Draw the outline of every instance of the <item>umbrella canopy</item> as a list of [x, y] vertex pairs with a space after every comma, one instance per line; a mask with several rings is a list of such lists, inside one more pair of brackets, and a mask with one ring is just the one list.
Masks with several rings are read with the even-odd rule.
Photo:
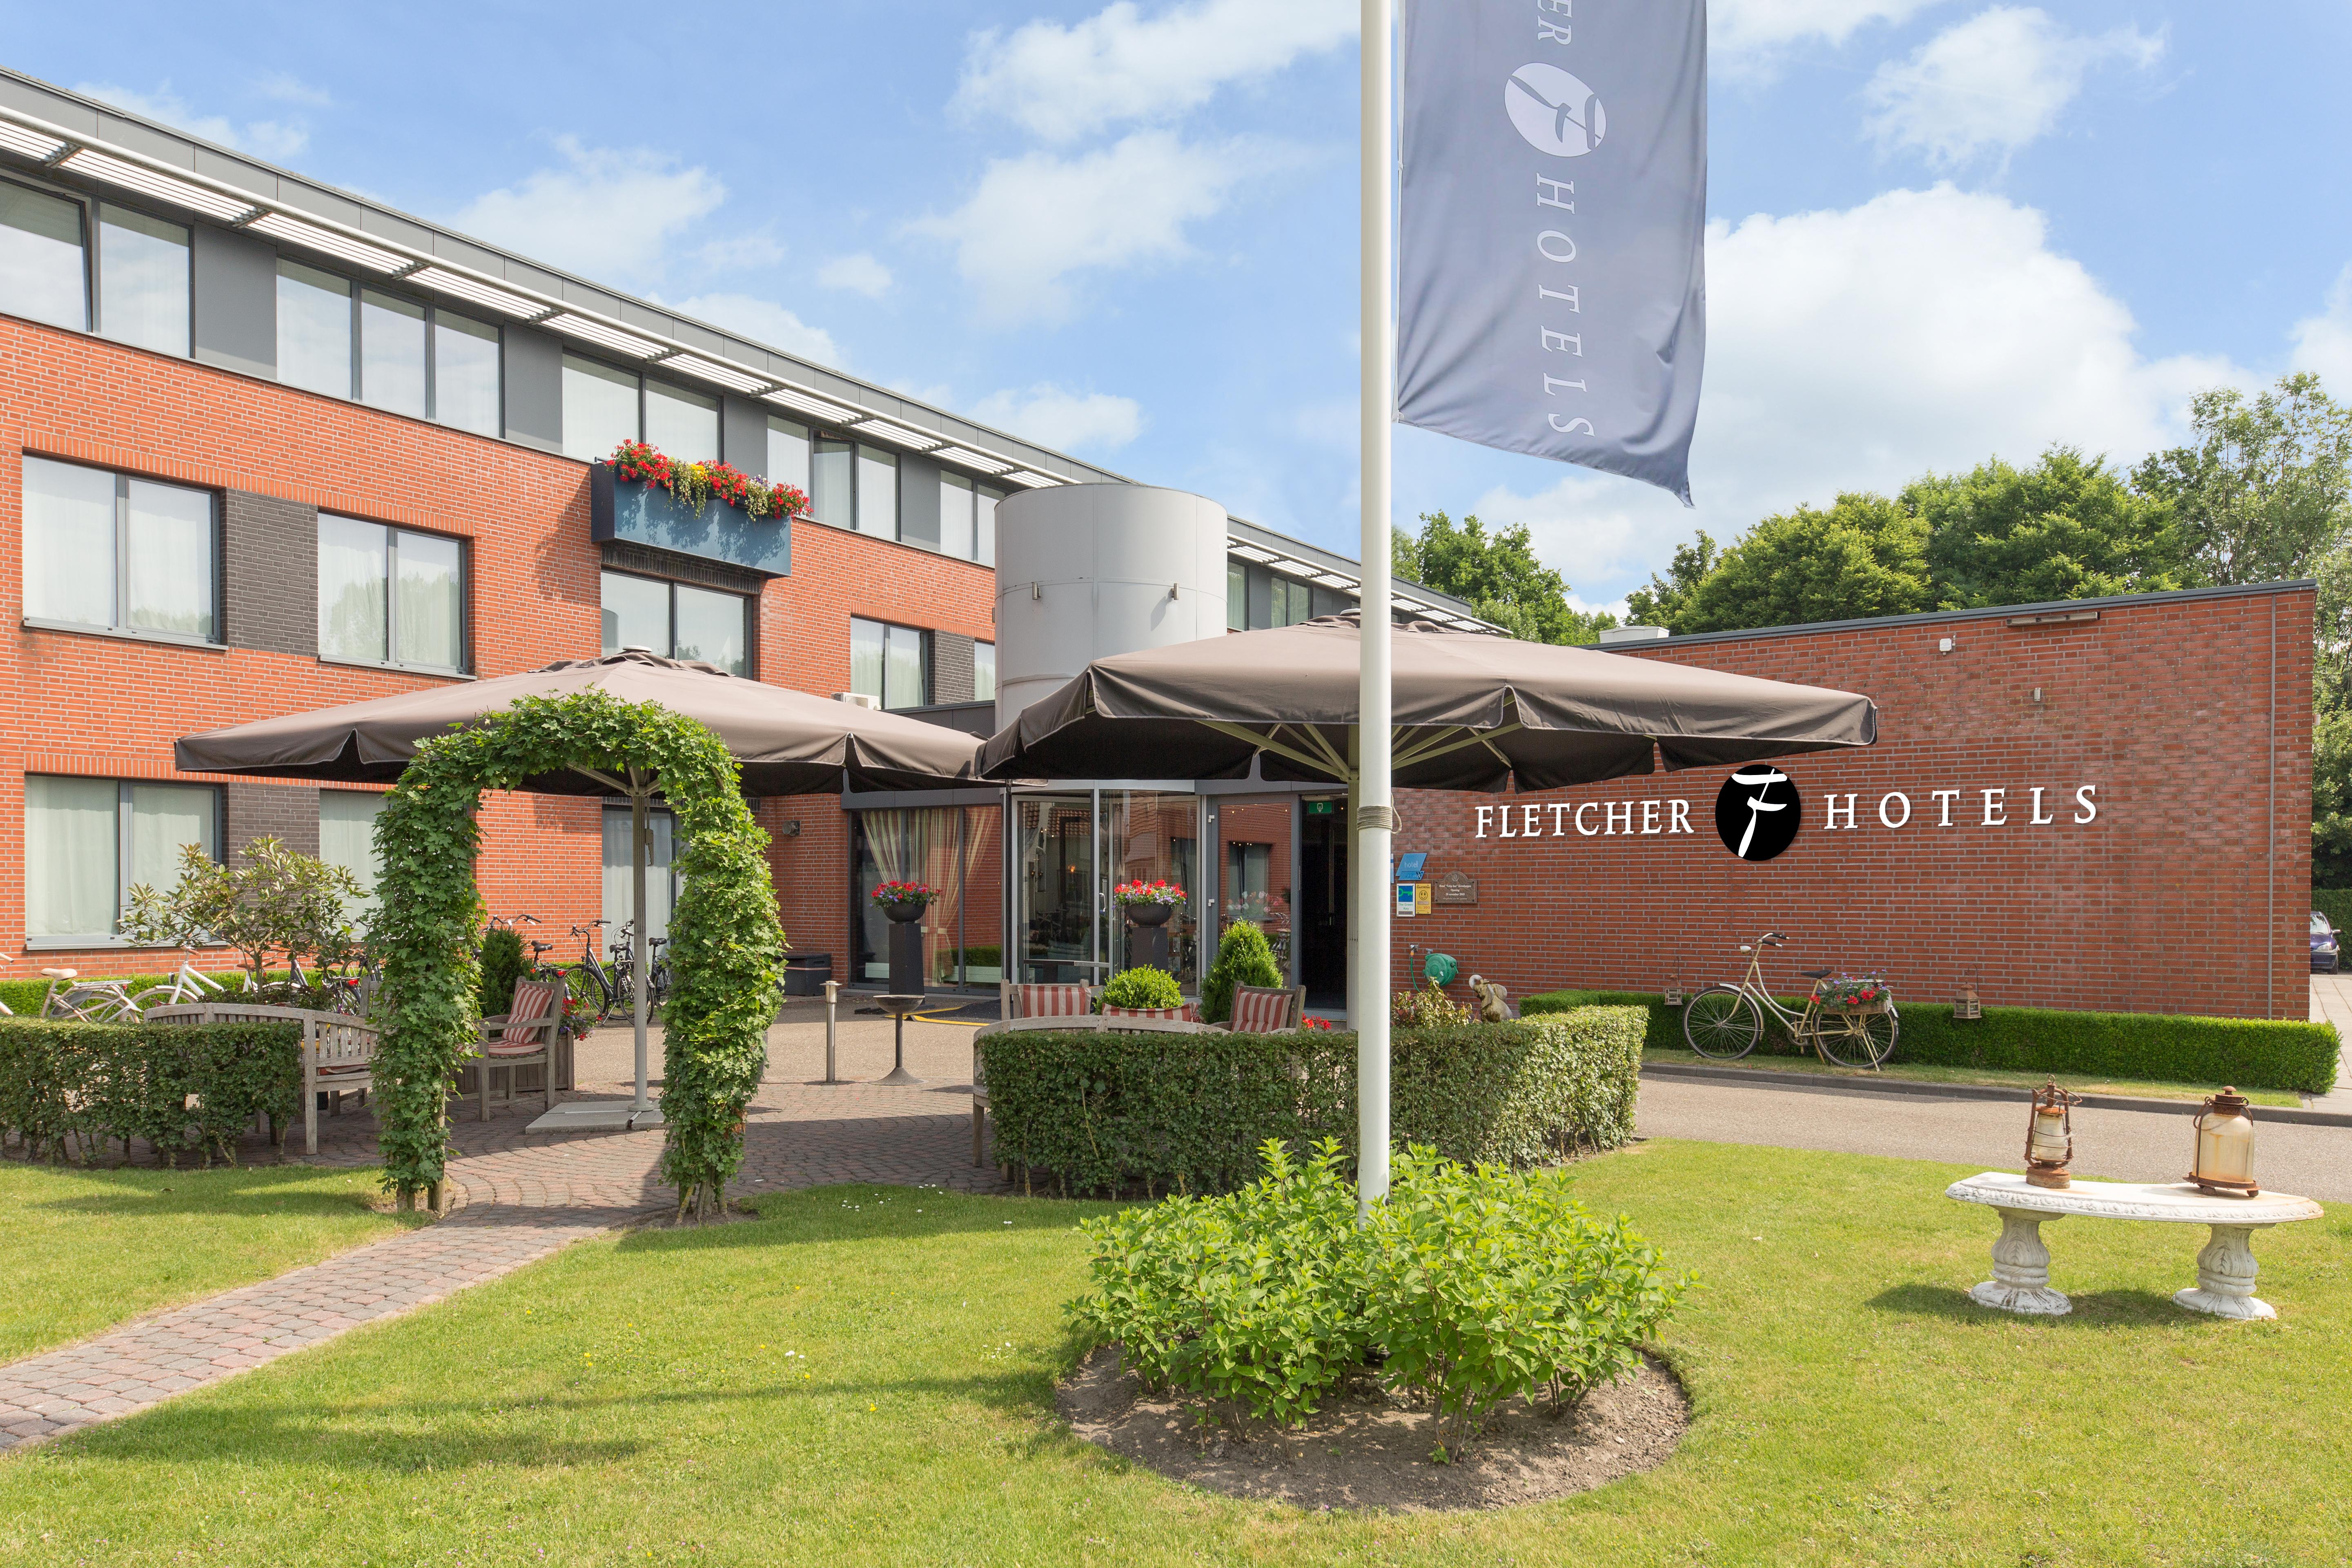
[[[836, 793], [845, 773], [853, 786], [869, 789], [932, 788], [970, 780], [976, 739], [944, 727], [730, 675], [707, 663], [675, 660], [634, 649], [596, 658], [562, 660], [529, 673], [447, 685], [194, 734], [175, 742], [175, 763], [183, 771], [383, 784], [396, 782], [421, 742], [511, 705], [520, 697], [559, 697], [596, 687], [627, 701], [653, 701], [693, 718], [715, 731], [741, 765], [743, 793], [752, 796]], [[603, 795], [619, 793], [593, 775], [570, 771], [525, 781], [534, 793]]]
[[[1670, 771], [1874, 743], [1877, 711], [1867, 697], [1579, 647], [1538, 644], [1412, 623], [1396, 625], [1392, 640], [1393, 785], [1402, 788], [1529, 792], [1654, 771], [1654, 747]], [[1100, 658], [990, 739], [981, 750], [977, 772], [987, 778], [1246, 777], [1255, 756], [1267, 780], [1355, 782], [1352, 733], [1360, 710], [1360, 624], [1354, 611], [1279, 628], [1235, 634]]]

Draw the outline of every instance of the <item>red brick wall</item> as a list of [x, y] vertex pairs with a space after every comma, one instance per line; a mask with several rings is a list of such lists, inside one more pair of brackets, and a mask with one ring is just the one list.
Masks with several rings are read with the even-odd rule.
[[[182, 733], [432, 685], [434, 678], [333, 666], [310, 658], [237, 649], [208, 651], [22, 627], [21, 455], [90, 462], [181, 484], [244, 489], [470, 539], [474, 668], [490, 677], [599, 651], [599, 552], [589, 537], [587, 465], [88, 337], [0, 317], [0, 687], [8, 697], [0, 728], [0, 946], [12, 976], [61, 963], [113, 973], [149, 965], [149, 957], [115, 952], [24, 955], [23, 776], [27, 771], [219, 782], [173, 771], [172, 741]], [[855, 614], [992, 640], [992, 571], [904, 545], [803, 522], [794, 528], [794, 574], [770, 583], [759, 602], [757, 665], [761, 679], [825, 695], [848, 686], [848, 619]], [[480, 883], [492, 911], [537, 914], [556, 931], [601, 913], [599, 810], [594, 801], [512, 795], [486, 798]], [[798, 819], [803, 831], [772, 847], [787, 931], [803, 951], [845, 951], [845, 825], [835, 800], [810, 796], [761, 806], [763, 826]]]
[[[2307, 1012], [2312, 592], [2291, 588], [2242, 595], [2165, 597], [2105, 609], [2095, 623], [2013, 628], [2001, 617], [1659, 645], [1639, 656], [1866, 693], [1879, 704], [1879, 743], [1866, 751], [1792, 757], [1780, 763], [1804, 795], [1803, 829], [1779, 859], [1752, 865], [1727, 852], [1712, 824], [1725, 768], [1658, 774], [1525, 797], [1406, 792], [1399, 850], [1428, 849], [1430, 877], [1458, 869], [1478, 879], [1479, 904], [1394, 921], [1396, 973], [1418, 973], [1421, 948], [1435, 946], [1520, 994], [1568, 985], [1648, 990], [1737, 977], [1739, 944], [1773, 927], [1793, 940], [1768, 960], [1768, 978], [1790, 988], [1799, 967], [1884, 968], [1903, 997], [1942, 1002], [1970, 983], [1989, 1004], [2302, 1018]], [[1676, 798], [1689, 801], [1689, 835], [1625, 833], [1580, 836], [1553, 804], [1659, 801], [1663, 826]], [[1538, 805], [1538, 838], [1476, 837], [1478, 807]], [[1910, 825], [1890, 832], [1876, 809], [1890, 790], [1910, 795]], [[1824, 826], [1828, 799], [1854, 795], [1853, 827]], [[2078, 825], [2075, 789], [2095, 784], [2096, 820]], [[2003, 790], [2001, 826], [1985, 826], [1987, 788]], [[1959, 789], [1945, 828], [1933, 790]], [[2051, 824], [2029, 821], [2036, 785]]]

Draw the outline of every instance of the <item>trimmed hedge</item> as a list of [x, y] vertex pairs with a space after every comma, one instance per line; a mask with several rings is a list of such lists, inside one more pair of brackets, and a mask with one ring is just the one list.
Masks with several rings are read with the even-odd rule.
[[2352, 925], [2352, 889], [2326, 889], [2313, 888], [2311, 891], [2311, 909], [2326, 916], [2332, 925], [2340, 931]]
[[[1324, 1136], [1337, 1139], [1352, 1161], [1356, 1137], [1355, 1035], [1316, 1030], [1276, 1036], [1213, 1034], [1174, 1036], [1032, 1030], [988, 1037], [982, 1047], [999, 1161], [1049, 1174], [1066, 1193], [1231, 1191], [1255, 1175], [1266, 1138], [1302, 1146]], [[1632, 1008], [1597, 1007], [1507, 1024], [1394, 1031], [1391, 1041], [1391, 1124], [1396, 1144], [1428, 1144], [1448, 1159], [1524, 1167], [1542, 1163], [1578, 1145], [1615, 1148], [1632, 1134], [1643, 1017]]]
[[[2332, 1025], [2313, 1022], [1986, 1006], [1981, 1020], [1954, 1020], [1949, 1003], [1899, 1003], [1900, 1026], [1895, 1062], [2055, 1073], [2326, 1093], [2336, 1082], [2340, 1042]], [[1646, 1048], [1687, 1049], [1680, 1008], [1669, 1008], [1657, 994], [1562, 990], [1528, 997], [1522, 1013], [1538, 1016], [1603, 1004], [1647, 1008]], [[1769, 1018], [1760, 1053], [1785, 1056], [1803, 1055]]]
[[69, 1136], [85, 1164], [110, 1140], [146, 1139], [174, 1166], [181, 1152], [195, 1152], [207, 1166], [216, 1153], [234, 1165], [238, 1138], [257, 1115], [268, 1113], [279, 1138], [300, 1109], [299, 1027], [290, 1023], [263, 1022], [193, 1026], [0, 1018], [0, 1133], [22, 1140], [30, 1157], [63, 1159]]
[[[28, 979], [0, 980], [0, 1003], [19, 1017], [38, 1017], [50, 983], [46, 975]], [[76, 983], [121, 981], [133, 998], [173, 981], [173, 973], [137, 974], [126, 976], [84, 970]], [[246, 973], [240, 966], [205, 972], [212, 977], [223, 983], [230, 995], [237, 994], [245, 984]], [[271, 970], [267, 973], [268, 981], [281, 982], [290, 979], [290, 970]], [[327, 994], [321, 988], [314, 994], [323, 996]]]

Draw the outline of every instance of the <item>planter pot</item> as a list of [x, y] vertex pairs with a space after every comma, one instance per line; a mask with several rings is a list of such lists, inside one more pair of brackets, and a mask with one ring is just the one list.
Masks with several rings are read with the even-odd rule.
[[698, 512], [686, 510], [666, 489], [646, 481], [620, 481], [608, 462], [591, 465], [591, 538], [596, 541], [622, 541], [743, 567], [772, 577], [790, 574], [791, 524], [782, 517], [753, 521], [745, 512], [713, 497]]
[[1165, 925], [1171, 918], [1176, 907], [1172, 904], [1137, 903], [1125, 906], [1129, 921], [1135, 926], [1150, 927]]
[[927, 903], [903, 903], [882, 906], [887, 918], [894, 922], [908, 923], [919, 921], [929, 907]]

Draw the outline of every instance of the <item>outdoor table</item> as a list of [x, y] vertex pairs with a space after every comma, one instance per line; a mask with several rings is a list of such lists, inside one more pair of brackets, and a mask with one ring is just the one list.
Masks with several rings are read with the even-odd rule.
[[2061, 1316], [2072, 1310], [2068, 1297], [2048, 1286], [2050, 1255], [2039, 1234], [2042, 1222], [2071, 1216], [2209, 1225], [2211, 1237], [2197, 1257], [2197, 1286], [2175, 1292], [2174, 1302], [2188, 1310], [2239, 1320], [2276, 1318], [2275, 1309], [2252, 1296], [2257, 1270], [2251, 1247], [2252, 1233], [2278, 1224], [2321, 1217], [2322, 1207], [2308, 1198], [2270, 1192], [2248, 1198], [2210, 1195], [2187, 1182], [2159, 1184], [2077, 1181], [2063, 1190], [2032, 1186], [2021, 1173], [1986, 1173], [1952, 1184], [1948, 1198], [1993, 1207], [2002, 1221], [2002, 1233], [1992, 1247], [1994, 1279], [1973, 1287], [1971, 1299], [1988, 1307], [2020, 1314]]

